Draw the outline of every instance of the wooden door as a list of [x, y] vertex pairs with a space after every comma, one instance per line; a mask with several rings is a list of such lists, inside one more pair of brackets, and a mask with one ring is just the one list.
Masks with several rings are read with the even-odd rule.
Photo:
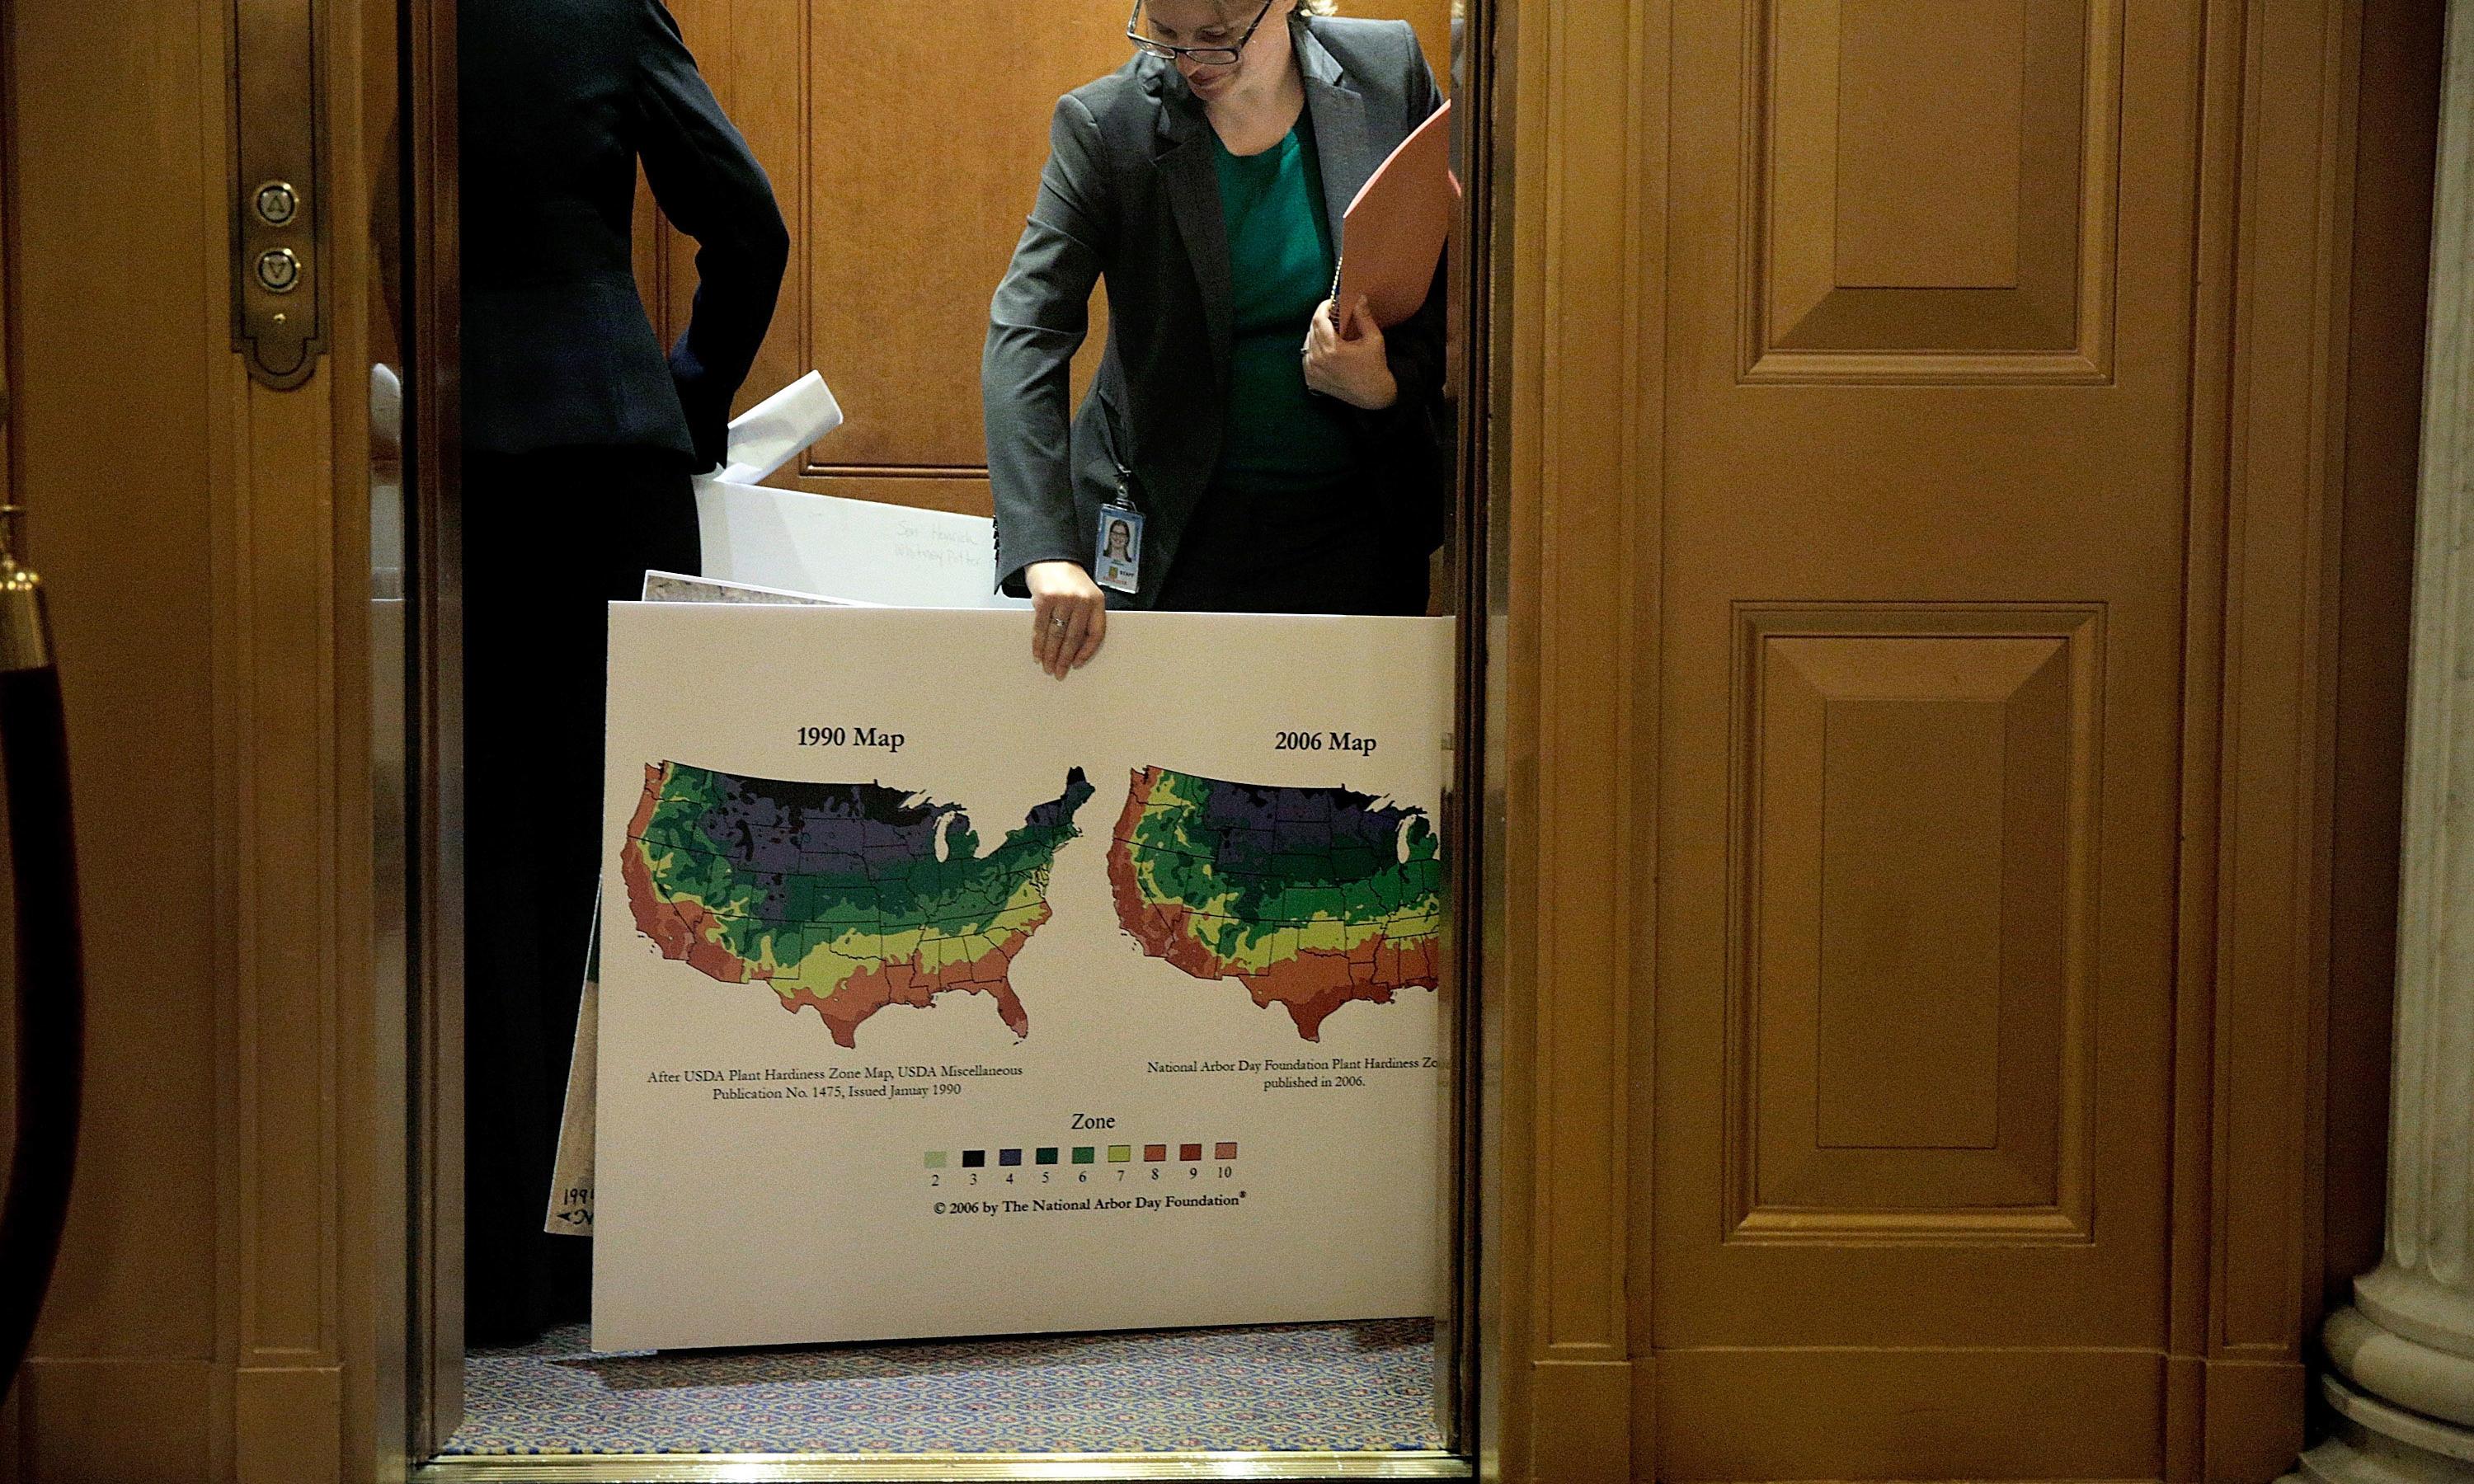
[[2195, 36], [2176, 8], [2050, 0], [1929, 8], [1791, 1], [1676, 12], [1674, 211], [1711, 228], [1670, 242], [1664, 508], [1651, 1315], [1664, 1413], [1661, 1472], [1688, 1479], [2048, 1472], [2122, 1479], [2160, 1472], [2187, 468]]
[[[1946, 8], [1784, 1], [1674, 12], [1671, 209], [1709, 229], [1669, 238], [1662, 548], [1649, 1304], [1667, 1477], [2171, 1476], [2208, 1447], [2212, 1474], [2276, 1452], [2298, 1432], [2306, 984], [2314, 955], [2323, 669], [2312, 551], [2331, 507], [2317, 417], [2333, 385], [2326, 259], [2287, 251], [2328, 218], [2341, 12], [2247, 16], [2240, 34], [2212, 36], [2201, 6], [2018, 0]], [[2244, 264], [2253, 311], [2227, 362], [2212, 287], [2194, 281], [2244, 140], [2209, 110], [2235, 57], [2253, 68], [2249, 108], [2290, 92], [2294, 150], [2244, 185], [2273, 248]], [[2193, 1197], [2213, 1185], [2214, 1261], [2189, 1243]], [[2213, 1275], [2203, 1328], [2185, 1325], [2175, 1301], [2199, 1301], [2185, 1256]], [[2176, 1166], [2195, 1139], [2217, 1143], [2214, 1160]]]
[[2318, 1011], [2325, 969], [2335, 528], [2341, 483], [2356, 5], [2045, 0], [1516, 4], [1511, 9], [1513, 200], [1500, 242], [1498, 438], [1505, 446], [1506, 911], [1491, 990], [1502, 1007], [1501, 1323], [1530, 1368], [1505, 1400], [1507, 1456], [1540, 1479], [2272, 1478], [2291, 1465], [2302, 1427], [2304, 1319], [2316, 1284]]
[[[990, 10], [963, 25], [959, 12], [865, 0], [676, 0], [672, 8], [706, 77], [769, 173], [790, 229], [792, 257], [774, 324], [741, 396], [741, 407], [813, 368], [834, 387], [849, 421], [770, 482], [788, 488], [988, 515], [979, 369], [989, 303], [1035, 196], [1056, 98], [1126, 61], [1127, 0], [1053, 0]], [[667, 336], [684, 325], [694, 282], [691, 244], [659, 223], [648, 197], [639, 194], [639, 278]], [[1448, 76], [1448, 0], [1371, 0], [1344, 6], [1346, 14], [1414, 20], [1439, 79]], [[1104, 291], [1095, 297], [1090, 350], [1078, 361], [1078, 390], [1094, 369], [1105, 325]]]

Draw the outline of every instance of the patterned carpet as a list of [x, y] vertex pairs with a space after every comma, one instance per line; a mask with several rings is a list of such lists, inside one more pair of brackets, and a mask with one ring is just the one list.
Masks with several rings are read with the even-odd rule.
[[1406, 1321], [748, 1351], [593, 1354], [583, 1327], [556, 1331], [531, 1347], [475, 1351], [467, 1359], [467, 1422], [449, 1446], [449, 1454], [713, 1452], [1134, 1451], [1251, 1449], [1397, 1450], [1440, 1448], [1432, 1424], [1432, 1322]]

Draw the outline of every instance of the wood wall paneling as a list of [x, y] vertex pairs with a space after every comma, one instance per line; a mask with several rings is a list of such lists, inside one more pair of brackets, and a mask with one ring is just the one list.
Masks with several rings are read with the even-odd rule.
[[[914, 10], [819, 0], [786, 8], [741, 0], [684, 0], [676, 12], [708, 81], [768, 171], [791, 232], [792, 256], [774, 323], [740, 400], [742, 407], [813, 367], [834, 386], [849, 420], [773, 484], [930, 508], [988, 514], [977, 373], [988, 302], [1036, 189], [1055, 97], [1123, 61], [1122, 12], [1110, 0], [1080, 0], [1044, 11], [1039, 25], [990, 29], [942, 26]], [[655, 299], [666, 337], [684, 327], [694, 285], [693, 244], [663, 226]]]

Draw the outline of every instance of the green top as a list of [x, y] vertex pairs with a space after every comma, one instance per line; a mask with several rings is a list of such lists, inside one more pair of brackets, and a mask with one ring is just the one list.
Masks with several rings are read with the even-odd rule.
[[1342, 403], [1307, 391], [1300, 353], [1316, 309], [1330, 294], [1336, 263], [1310, 117], [1301, 112], [1298, 123], [1278, 144], [1257, 156], [1236, 156], [1213, 134], [1217, 173], [1228, 246], [1233, 303], [1233, 340], [1224, 444], [1213, 483], [1219, 487], [1266, 491], [1300, 491], [1327, 486], [1346, 476], [1357, 461]]

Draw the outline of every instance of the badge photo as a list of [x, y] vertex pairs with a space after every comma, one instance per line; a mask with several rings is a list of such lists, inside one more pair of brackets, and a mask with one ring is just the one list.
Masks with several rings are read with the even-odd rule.
[[1134, 511], [1110, 504], [1100, 509], [1094, 578], [1101, 586], [1129, 593], [1138, 591], [1144, 515]]

